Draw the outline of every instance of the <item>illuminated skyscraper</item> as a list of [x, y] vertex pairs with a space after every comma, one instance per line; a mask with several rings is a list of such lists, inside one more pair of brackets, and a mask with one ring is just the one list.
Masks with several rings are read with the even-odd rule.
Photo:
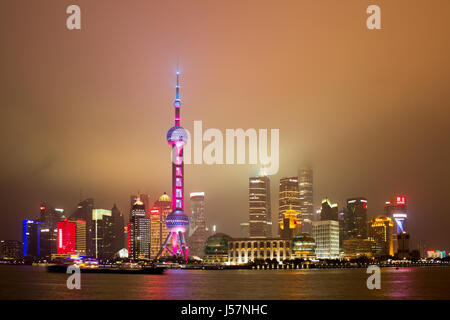
[[367, 238], [367, 199], [362, 197], [353, 198], [347, 199], [347, 205], [344, 209], [344, 240], [355, 238], [363, 239]]
[[113, 231], [112, 238], [113, 236], [112, 247], [112, 252], [116, 253], [120, 250], [124, 248], [124, 219], [123, 215], [116, 205], [115, 203], [113, 207], [111, 210], [113, 226]]
[[74, 221], [78, 220], [82, 220], [86, 221], [86, 255], [91, 256], [95, 256], [95, 251], [93, 245], [93, 227], [92, 212], [94, 208], [94, 199], [89, 198], [82, 201], [78, 204], [77, 208], [70, 217], [70, 220]]
[[314, 215], [313, 191], [313, 173], [312, 169], [304, 168], [300, 170], [298, 180], [299, 178], [299, 187], [300, 209], [303, 218], [309, 219], [313, 222], [315, 220]]
[[115, 253], [113, 246], [114, 242], [114, 221], [111, 210], [101, 209], [94, 209], [92, 218], [93, 222], [93, 239], [94, 257], [101, 259], [109, 259], [113, 257]]
[[207, 237], [206, 230], [206, 222], [204, 210], [205, 204], [205, 192], [194, 192], [190, 194], [190, 205], [191, 211], [190, 222], [189, 235], [187, 240], [190, 250], [191, 256], [197, 256], [201, 257], [204, 253], [205, 242]]
[[385, 215], [391, 218], [394, 224], [392, 233], [393, 243], [394, 252], [397, 252], [398, 248], [398, 234], [405, 233], [407, 232], [407, 217], [408, 219], [407, 210], [407, 204], [406, 197], [402, 196], [395, 196], [385, 203]]
[[22, 223], [23, 239], [23, 256], [26, 257], [36, 258], [39, 257], [45, 257], [49, 256], [50, 252], [49, 241], [50, 239], [48, 226], [42, 222], [25, 219]]
[[375, 256], [381, 256], [394, 255], [393, 246], [393, 241], [392, 235], [393, 223], [391, 218], [386, 216], [380, 216], [371, 220], [369, 224], [369, 238], [375, 241]]
[[65, 221], [61, 222], [58, 222], [57, 229], [57, 254], [65, 254], [69, 255], [71, 254], [75, 254], [76, 246], [76, 226], [75, 222], [71, 221]]
[[268, 177], [264, 175], [261, 176], [249, 178], [249, 229], [250, 237], [271, 237], [272, 233], [271, 207], [270, 194], [270, 181]]
[[[279, 186], [279, 203], [278, 226], [278, 232], [281, 236], [281, 229], [280, 227], [284, 217], [283, 213], [289, 210], [293, 210], [300, 213], [301, 207], [300, 209], [299, 186], [298, 177], [291, 177], [287, 178], [281, 178]], [[297, 218], [301, 218], [301, 214], [300, 216]]]
[[138, 198], [133, 205], [131, 212], [131, 216], [130, 221], [128, 225], [128, 230], [130, 239], [129, 244], [129, 257], [133, 259], [150, 259], [150, 218], [148, 218], [146, 214], [146, 210], [144, 204]]
[[300, 234], [301, 228], [300, 213], [290, 208], [290, 209], [283, 212], [283, 218], [281, 222], [280, 223], [280, 237], [284, 239], [291, 239], [295, 236], [299, 234]]
[[[177, 72], [176, 96], [174, 103], [175, 113], [175, 124], [167, 133], [167, 141], [172, 149], [172, 212], [166, 218], [165, 222], [170, 234], [166, 239], [157, 257], [161, 255], [163, 250], [166, 250], [175, 256], [182, 256], [186, 261], [189, 253], [185, 240], [185, 234], [189, 227], [190, 222], [188, 217], [184, 212], [184, 158], [183, 149], [188, 139], [188, 135], [185, 129], [180, 126], [180, 115], [181, 103], [179, 91], [179, 72]], [[169, 239], [172, 239], [172, 244], [169, 246]]]
[[151, 207], [150, 202], [150, 196], [147, 194], [141, 193], [139, 192], [135, 195], [131, 195], [130, 198], [130, 207], [131, 209], [138, 198], [144, 205], [147, 212], [146, 211], [147, 216]]

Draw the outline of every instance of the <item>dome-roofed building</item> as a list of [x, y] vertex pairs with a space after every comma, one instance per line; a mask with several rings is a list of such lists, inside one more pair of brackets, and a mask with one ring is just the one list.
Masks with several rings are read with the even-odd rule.
[[171, 199], [169, 195], [165, 192], [163, 192], [165, 193], [158, 198], [158, 202], [171, 202]]
[[228, 249], [229, 247], [228, 242], [232, 240], [231, 237], [223, 233], [217, 233], [207, 238], [205, 246], [205, 254], [204, 259], [205, 263], [209, 263], [220, 264], [226, 263], [228, 260]]
[[315, 259], [316, 257], [315, 250], [316, 246], [315, 239], [312, 237], [307, 233], [301, 233], [293, 238], [292, 243], [292, 258]]

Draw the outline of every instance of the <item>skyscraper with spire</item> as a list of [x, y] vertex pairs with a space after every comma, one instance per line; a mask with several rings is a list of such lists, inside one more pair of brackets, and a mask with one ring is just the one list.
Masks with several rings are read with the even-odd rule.
[[[165, 223], [169, 233], [158, 255], [159, 258], [165, 249], [174, 256], [182, 256], [186, 261], [189, 255], [188, 248], [185, 241], [185, 232], [188, 230], [190, 222], [188, 217], [184, 212], [184, 167], [183, 150], [184, 146], [188, 140], [188, 135], [186, 131], [180, 124], [180, 111], [181, 107], [179, 79], [179, 72], [177, 71], [176, 97], [174, 102], [175, 114], [174, 122], [176, 124], [167, 131], [167, 141], [172, 149], [172, 212], [166, 218]], [[172, 243], [169, 243], [170, 239]]]

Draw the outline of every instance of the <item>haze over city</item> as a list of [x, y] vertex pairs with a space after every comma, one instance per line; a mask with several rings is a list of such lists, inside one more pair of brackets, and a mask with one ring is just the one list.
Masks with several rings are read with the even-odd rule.
[[[7, 77], [2, 77], [1, 156], [1, 211], [0, 239], [21, 239], [21, 220], [39, 215], [39, 201], [46, 201], [71, 213], [81, 198], [93, 197], [97, 208], [111, 208], [115, 202], [128, 217], [130, 195], [139, 191], [150, 194], [152, 202], [171, 187], [170, 149], [164, 136], [172, 124], [175, 75], [178, 60], [181, 73], [181, 97], [183, 104], [183, 126], [192, 131], [193, 120], [202, 120], [204, 128], [280, 129], [280, 170], [271, 178], [272, 208], [274, 223], [278, 212], [278, 182], [281, 177], [296, 176], [300, 167], [309, 166], [314, 170], [314, 194], [316, 207], [324, 196], [343, 207], [346, 198], [361, 196], [367, 197], [369, 218], [382, 214], [384, 203], [393, 195], [401, 194], [408, 198], [409, 231], [413, 241], [426, 240], [432, 248], [450, 248], [447, 230], [450, 220], [447, 207], [450, 153], [448, 146], [449, 131], [450, 75], [447, 13], [450, 8], [448, 1], [437, 1], [410, 6], [408, 1], [377, 1], [383, 10], [383, 29], [372, 33], [365, 26], [367, 2], [353, 1], [342, 3], [322, 0], [320, 4], [301, 1], [279, 3], [264, 1], [202, 1], [151, 3], [145, 1], [121, 2], [79, 0], [83, 13], [83, 30], [69, 33], [64, 26], [66, 2], [42, 1], [20, 5], [8, 0], [0, 11], [0, 19], [8, 28], [1, 27], [3, 72]], [[248, 178], [258, 173], [258, 165], [186, 165], [186, 192], [205, 191], [207, 225], [216, 224], [219, 231], [238, 236], [240, 223], [248, 220]]]

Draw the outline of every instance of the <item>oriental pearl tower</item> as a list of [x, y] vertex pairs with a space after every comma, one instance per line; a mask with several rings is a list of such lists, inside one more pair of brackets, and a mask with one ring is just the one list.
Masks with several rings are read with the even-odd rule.
[[172, 149], [172, 212], [165, 218], [165, 223], [169, 233], [157, 256], [158, 259], [165, 249], [172, 255], [178, 257], [182, 257], [187, 261], [189, 254], [188, 248], [185, 241], [185, 233], [188, 228], [190, 223], [189, 218], [184, 212], [184, 169], [183, 148], [188, 140], [188, 135], [186, 131], [180, 124], [180, 111], [181, 107], [179, 79], [179, 72], [177, 71], [176, 97], [174, 102], [175, 114], [174, 123], [176, 124], [167, 131], [167, 141]]

